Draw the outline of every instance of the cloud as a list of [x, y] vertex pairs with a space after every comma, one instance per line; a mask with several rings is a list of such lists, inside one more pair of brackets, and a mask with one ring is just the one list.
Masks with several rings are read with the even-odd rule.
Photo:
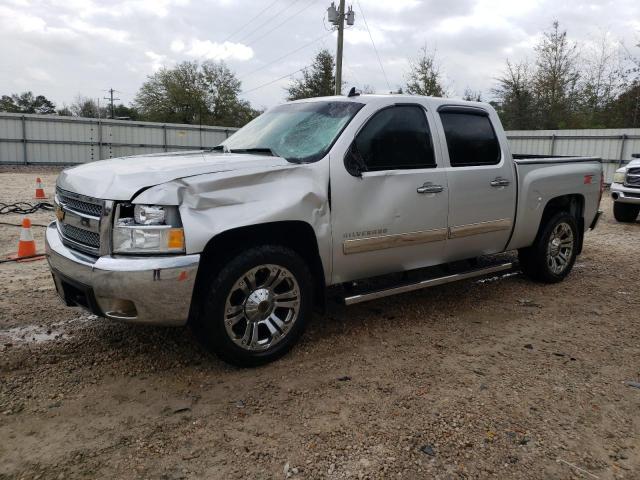
[[185, 45], [183, 41], [179, 39], [176, 39], [171, 42], [170, 47], [171, 51], [177, 53], [181, 52], [185, 49]]
[[250, 60], [254, 55], [253, 49], [240, 43], [234, 43], [226, 41], [222, 43], [212, 42], [209, 40], [203, 40], [193, 39], [190, 43], [190, 47], [186, 52], [188, 56], [218, 61], [231, 59], [243, 61]]
[[[0, 95], [28, 90], [45, 95], [60, 104], [71, 102], [78, 93], [92, 97], [102, 97], [106, 88], [115, 88], [125, 104], [132, 99], [146, 77], [164, 66], [171, 66], [185, 60], [223, 60], [241, 76], [245, 90], [269, 84], [246, 95], [257, 106], [270, 106], [283, 100], [290, 73], [308, 65], [317, 51], [323, 47], [335, 52], [335, 35], [315, 41], [326, 32], [322, 17], [329, 2], [301, 1], [290, 14], [300, 11], [293, 19], [274, 29], [280, 20], [265, 22], [292, 0], [283, 0], [250, 24], [245, 24], [268, 4], [268, 0], [110, 0], [0, 0], [0, 43], [3, 47], [0, 74]], [[555, 18], [568, 30], [570, 39], [583, 43], [599, 38], [602, 30], [611, 32], [613, 41], [623, 41], [633, 53], [640, 56], [640, 2], [636, 0], [526, 0], [397, 0], [390, 2], [375, 0], [354, 0], [355, 26], [345, 31], [344, 74], [350, 85], [361, 87], [365, 83], [380, 91], [388, 91], [387, 83], [379, 65], [363, 20], [363, 9], [391, 88], [404, 85], [409, 59], [414, 58], [425, 43], [431, 48], [436, 48], [442, 71], [460, 95], [466, 86], [488, 93], [503, 69], [507, 56], [515, 61], [534, 58], [533, 46]], [[241, 38], [256, 38], [270, 31], [249, 47]]]
[[145, 51], [145, 55], [150, 62], [151, 68], [154, 73], [159, 70], [163, 67], [167, 65], [167, 58], [165, 55], [159, 54], [153, 51]]

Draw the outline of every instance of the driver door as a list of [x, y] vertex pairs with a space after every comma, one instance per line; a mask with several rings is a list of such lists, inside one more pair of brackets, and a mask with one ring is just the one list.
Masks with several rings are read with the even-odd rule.
[[353, 135], [344, 160], [332, 159], [331, 174], [333, 261], [333, 282], [337, 283], [394, 272], [407, 270], [441, 263], [444, 257], [447, 234], [448, 194], [447, 174], [442, 162], [439, 143], [434, 144], [431, 132], [435, 130], [432, 119], [424, 104], [413, 103], [392, 105], [373, 110], [362, 128]]

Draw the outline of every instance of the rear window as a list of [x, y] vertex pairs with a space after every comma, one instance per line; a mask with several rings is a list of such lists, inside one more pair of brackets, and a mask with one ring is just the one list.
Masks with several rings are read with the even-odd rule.
[[448, 149], [451, 166], [455, 167], [460, 166], [492, 165], [500, 162], [500, 150], [499, 143], [488, 116], [480, 114], [457, 112], [441, 112], [440, 115], [444, 130]]

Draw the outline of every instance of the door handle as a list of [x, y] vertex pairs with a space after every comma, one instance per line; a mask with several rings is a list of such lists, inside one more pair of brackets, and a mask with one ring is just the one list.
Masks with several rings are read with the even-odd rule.
[[501, 177], [497, 177], [489, 183], [493, 187], [504, 187], [510, 185], [510, 181], [507, 179]]
[[417, 188], [417, 193], [422, 194], [435, 193], [439, 193], [443, 191], [444, 187], [441, 185], [437, 185], [431, 183], [431, 182], [427, 182], [421, 186]]

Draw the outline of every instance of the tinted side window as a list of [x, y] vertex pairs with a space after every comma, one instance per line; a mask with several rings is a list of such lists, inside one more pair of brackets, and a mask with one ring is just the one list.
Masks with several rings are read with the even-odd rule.
[[405, 105], [386, 108], [375, 114], [358, 134], [355, 140], [355, 145], [368, 171], [403, 169], [432, 168], [436, 166], [431, 136], [424, 111], [421, 107]]
[[498, 141], [488, 116], [457, 112], [442, 112], [440, 115], [443, 125], [448, 148], [451, 166], [493, 165], [500, 162], [500, 149]]

